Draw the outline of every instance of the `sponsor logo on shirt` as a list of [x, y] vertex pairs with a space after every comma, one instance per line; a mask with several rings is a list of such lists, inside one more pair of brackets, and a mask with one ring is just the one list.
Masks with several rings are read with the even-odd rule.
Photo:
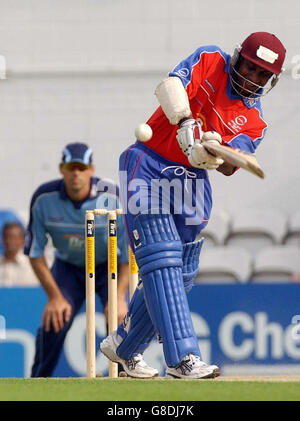
[[64, 235], [64, 239], [68, 240], [68, 246], [69, 250], [80, 250], [84, 249], [84, 238], [82, 235], [74, 233], [75, 234], [68, 234]]
[[242, 126], [243, 126], [247, 123], [247, 119], [245, 116], [241, 115], [240, 115], [236, 117], [235, 118], [230, 120], [227, 124], [236, 132], [238, 132], [242, 130]]
[[185, 78], [188, 77], [188, 76], [190, 72], [188, 68], [182, 68], [175, 72], [175, 74], [177, 74], [181, 77]]

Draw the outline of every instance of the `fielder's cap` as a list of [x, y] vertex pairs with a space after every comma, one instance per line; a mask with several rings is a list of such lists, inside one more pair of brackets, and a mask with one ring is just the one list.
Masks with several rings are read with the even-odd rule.
[[285, 48], [279, 39], [273, 34], [266, 32], [255, 32], [250, 35], [246, 38], [242, 44], [241, 49], [241, 55], [246, 59], [271, 72], [277, 75], [279, 75], [282, 70], [282, 66], [284, 61], [286, 52]]
[[92, 151], [86, 144], [82, 143], [69, 143], [63, 150], [62, 159], [62, 163], [64, 164], [75, 163], [80, 163], [84, 165], [89, 166], [92, 162]]

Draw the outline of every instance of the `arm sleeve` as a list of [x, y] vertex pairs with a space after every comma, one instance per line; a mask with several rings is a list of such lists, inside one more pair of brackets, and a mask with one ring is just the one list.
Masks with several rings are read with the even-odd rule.
[[193, 53], [177, 65], [169, 74], [169, 76], [176, 76], [180, 78], [187, 92], [189, 99], [194, 98], [199, 88], [201, 82], [206, 74], [208, 69], [215, 68], [218, 66], [225, 67], [226, 63], [226, 55], [219, 47], [212, 45], [208, 46], [204, 46], [199, 48]]
[[35, 200], [37, 201], [32, 201], [31, 205], [30, 214], [30, 219], [26, 234], [24, 253], [30, 257], [35, 258], [44, 256], [44, 249], [46, 245], [47, 241], [46, 230], [42, 215], [42, 212], [39, 199]]
[[[238, 148], [249, 153], [254, 154], [256, 149], [261, 141], [264, 135], [264, 132], [261, 138], [253, 140], [251, 137], [246, 134], [240, 134], [234, 137], [229, 138], [229, 137], [224, 136], [222, 139], [222, 143], [231, 147]], [[235, 167], [233, 174], [240, 169], [239, 168], [239, 167]]]
[[262, 139], [262, 138], [258, 139], [254, 141], [251, 137], [246, 134], [240, 134], [238, 135], [233, 137], [226, 140], [226, 136], [223, 137], [223, 144], [236, 148], [238, 148], [249, 153], [254, 154], [256, 149], [260, 143]]

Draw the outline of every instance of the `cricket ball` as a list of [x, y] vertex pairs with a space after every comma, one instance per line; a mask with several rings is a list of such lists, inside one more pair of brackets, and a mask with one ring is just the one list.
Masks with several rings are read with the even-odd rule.
[[135, 130], [135, 135], [137, 139], [138, 140], [142, 142], [146, 142], [150, 140], [152, 136], [153, 133], [151, 128], [148, 124], [144, 123], [142, 123], [138, 125]]

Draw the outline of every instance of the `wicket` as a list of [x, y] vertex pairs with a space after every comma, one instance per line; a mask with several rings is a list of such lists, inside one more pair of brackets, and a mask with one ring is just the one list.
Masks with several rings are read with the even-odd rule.
[[[123, 214], [121, 209], [110, 210], [102, 209], [96, 209], [92, 210], [87, 210], [85, 214], [85, 237], [86, 259], [86, 358], [87, 378], [96, 378], [96, 352], [95, 348], [96, 344], [95, 323], [95, 215], [107, 215], [108, 254], [108, 328], [109, 334], [116, 329], [118, 324], [117, 317], [117, 215]], [[138, 282], [138, 270], [132, 250], [129, 247], [129, 293], [131, 298]], [[117, 363], [109, 362], [109, 377], [114, 378], [118, 378], [118, 367]]]

